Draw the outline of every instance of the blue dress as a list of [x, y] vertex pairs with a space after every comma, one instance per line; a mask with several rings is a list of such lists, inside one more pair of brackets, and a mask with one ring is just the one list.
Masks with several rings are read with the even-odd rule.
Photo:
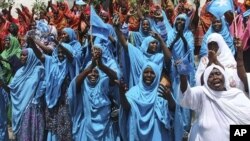
[[146, 69], [147, 67], [151, 67], [155, 73], [155, 78], [150, 86], [145, 85], [143, 81], [143, 77], [142, 73], [138, 84], [130, 89], [126, 94], [126, 97], [131, 107], [129, 112], [120, 107], [119, 124], [121, 133], [123, 140], [129, 141], [133, 141], [138, 140], [144, 141], [148, 140], [153, 141], [171, 141], [173, 138], [171, 132], [171, 116], [169, 111], [167, 107], [168, 105], [167, 101], [162, 98], [158, 96], [157, 92], [160, 81], [160, 77], [161, 73], [159, 66], [151, 62], [149, 62], [143, 65], [142, 71]]
[[[185, 49], [182, 39], [178, 39], [175, 44], [174, 43], [171, 53], [172, 51], [172, 61], [170, 73], [170, 78], [171, 78], [173, 93], [175, 101], [179, 101], [179, 97], [178, 96], [180, 92], [179, 86], [180, 84], [180, 76], [178, 72], [177, 71], [175, 64], [174, 64], [176, 59], [177, 60], [181, 58], [185, 55], [187, 50], [191, 50], [190, 57], [191, 58], [190, 63], [194, 64], [194, 38], [192, 33], [189, 29], [189, 21], [190, 23], [188, 16], [185, 14], [181, 14], [176, 17], [176, 19], [181, 18], [185, 19], [185, 25], [184, 29], [183, 34], [187, 41], [187, 49]], [[182, 140], [183, 135], [185, 131], [189, 131], [191, 127], [191, 114], [189, 109], [186, 109], [181, 107], [177, 103], [176, 108], [174, 125], [175, 123], [175, 140], [178, 141]], [[170, 31], [168, 35], [167, 46], [170, 47], [170, 46], [174, 40], [177, 34], [177, 32], [176, 27], [172, 27], [174, 28]], [[188, 80], [190, 85], [193, 86], [195, 83], [195, 70], [193, 69], [188, 75]], [[174, 26], [176, 21], [175, 19]]]
[[140, 48], [138, 48], [129, 43], [128, 46], [128, 52], [130, 63], [130, 70], [129, 83], [129, 87], [135, 86], [139, 81], [139, 79], [143, 65], [149, 61], [159, 65], [160, 68], [162, 72], [162, 70], [164, 59], [162, 58], [164, 58], [162, 53], [159, 53], [151, 54], [147, 52], [149, 45], [152, 42], [157, 40], [151, 36], [149, 36], [144, 39]]
[[72, 133], [71, 135], [72, 125], [70, 119], [67, 102], [66, 99], [66, 92], [69, 85], [72, 79], [78, 74], [78, 70], [79, 70], [77, 62], [78, 58], [74, 54], [74, 50], [72, 46], [68, 44], [62, 42], [62, 46], [68, 50], [73, 56], [74, 57], [73, 62], [70, 63], [66, 57], [63, 61], [59, 61], [58, 56], [58, 49], [55, 49], [52, 56], [45, 56], [45, 64], [44, 62], [45, 70], [45, 82], [43, 86], [43, 90], [45, 94], [46, 108], [45, 110], [46, 128], [48, 131], [47, 141], [55, 141], [64, 139], [65, 140], [72, 140]]
[[115, 141], [119, 140], [119, 131], [115, 128], [114, 123], [110, 117], [111, 113], [111, 101], [109, 91], [110, 88], [109, 83], [109, 79], [101, 70], [97, 69], [99, 73], [99, 78], [96, 84], [91, 84], [86, 77], [81, 86], [81, 91], [77, 94], [76, 87], [76, 79], [73, 79], [69, 87], [68, 94], [68, 98], [70, 110], [70, 113], [72, 117], [73, 125], [73, 137], [75, 141]]
[[41, 98], [43, 95], [40, 90], [41, 90], [42, 83], [44, 79], [44, 68], [38, 58], [36, 58], [35, 54], [32, 49], [28, 48], [28, 55], [27, 60], [25, 65], [18, 70], [9, 85], [12, 104], [12, 129], [14, 134], [15, 134], [18, 141], [33, 141], [31, 140], [44, 141], [44, 119], [42, 109], [40, 105], [41, 103]]

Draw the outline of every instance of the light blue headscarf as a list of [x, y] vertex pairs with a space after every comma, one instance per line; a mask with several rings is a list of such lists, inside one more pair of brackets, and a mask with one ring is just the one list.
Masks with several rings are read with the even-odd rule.
[[[160, 140], [158, 141], [165, 140], [169, 140], [165, 137], [168, 135], [164, 133], [166, 133], [169, 127], [169, 119], [167, 110], [167, 106], [161, 109], [157, 106], [158, 102], [158, 96], [157, 92], [160, 81], [161, 72], [159, 66], [152, 62], [148, 62], [143, 66], [139, 81], [137, 85], [133, 87], [126, 93], [126, 97], [131, 106], [131, 108], [129, 112], [124, 111], [121, 106], [120, 112], [120, 116], [119, 122], [121, 134], [124, 140]], [[151, 85], [146, 85], [143, 80], [143, 71], [148, 67], [152, 68], [155, 74], [155, 78]]]
[[[121, 76], [121, 74], [119, 66], [115, 59], [114, 59], [112, 54], [108, 48], [107, 50], [107, 47], [101, 44], [94, 44], [94, 47], [99, 48], [102, 50], [102, 62], [103, 64], [111, 69], [116, 72], [117, 77], [120, 78]], [[91, 63], [91, 59], [88, 63], [89, 64]], [[106, 75], [105, 73], [104, 75]]]
[[[194, 38], [192, 33], [190, 29], [189, 28], [190, 21], [189, 17], [185, 14], [183, 13], [178, 15], [175, 20], [174, 25], [176, 24], [176, 19], [179, 18], [185, 19], [185, 25], [184, 29], [183, 34], [187, 41], [188, 45], [187, 49], [195, 50], [194, 49]], [[174, 45], [174, 46], [172, 50], [172, 54], [175, 59], [180, 59], [183, 55], [184, 57], [185, 51], [184, 44], [182, 40], [183, 39], [179, 39]], [[177, 31], [175, 25], [171, 31], [170, 31], [168, 35], [167, 46], [170, 47], [171, 43], [172, 43], [177, 35]]]
[[42, 79], [44, 75], [44, 69], [40, 61], [36, 56], [31, 48], [27, 48], [28, 54], [26, 64], [17, 71], [13, 79], [9, 85], [12, 103], [12, 128], [14, 133], [16, 134], [20, 128], [21, 120], [22, 116], [25, 112], [26, 109], [29, 104], [35, 97], [38, 98], [38, 96], [41, 96], [40, 89], [41, 83], [43, 79]]
[[73, 125], [73, 135], [75, 140], [87, 141], [90, 140], [115, 140], [115, 136], [113, 132], [112, 122], [110, 118], [111, 106], [110, 107], [111, 102], [108, 96], [110, 86], [109, 85], [109, 79], [105, 76], [103, 72], [97, 68], [99, 74], [99, 78], [95, 84], [90, 83], [87, 76], [81, 85], [81, 89], [80, 93], [77, 93], [76, 89], [76, 78], [72, 81], [69, 87], [68, 92], [68, 97], [70, 109], [70, 113], [72, 117]]
[[49, 33], [49, 26], [47, 21], [43, 19], [41, 20], [36, 20], [36, 27], [40, 32], [41, 30], [42, 35], [43, 34]]
[[162, 71], [163, 63], [163, 55], [164, 54], [160, 53], [151, 54], [147, 52], [148, 48], [150, 43], [157, 40], [151, 36], [147, 37], [143, 40], [143, 41], [140, 49], [139, 49], [135, 47], [131, 44], [129, 42], [128, 46], [128, 50], [130, 62], [130, 72], [129, 87], [135, 86], [139, 81], [139, 77], [141, 73], [142, 68], [145, 63], [149, 61], [159, 65], [159, 66]]
[[107, 49], [104, 50], [109, 50], [110, 53], [115, 60], [117, 60], [118, 56], [118, 45], [119, 45], [117, 41], [117, 37], [114, 29], [112, 25], [110, 24], [106, 24], [107, 27], [109, 32], [109, 36], [110, 36], [114, 39], [116, 43], [115, 44], [110, 41], [111, 40], [106, 40], [101, 38], [97, 36], [95, 36], [94, 44], [100, 44]]
[[[61, 62], [59, 61], [58, 56], [58, 48], [56, 48], [53, 53], [52, 57], [48, 56], [45, 57], [45, 80], [44, 87], [43, 87], [45, 90], [46, 101], [48, 108], [52, 108], [56, 105], [58, 100], [61, 95], [61, 87], [64, 80], [67, 75], [69, 75], [71, 80], [72, 79], [73, 79], [77, 73], [78, 70], [76, 69], [78, 68], [74, 60], [71, 64], [66, 58]], [[63, 47], [64, 47], [69, 51], [72, 53], [73, 51], [72, 46], [69, 45], [64, 43], [61, 43]]]
[[[180, 81], [180, 77], [174, 64], [175, 60], [182, 58], [189, 49], [192, 52], [188, 55], [191, 55], [191, 60], [190, 60], [194, 65], [194, 38], [192, 33], [189, 28], [189, 24], [190, 22], [189, 18], [185, 13], [178, 15], [175, 20], [174, 25], [175, 25], [176, 21], [177, 18], [181, 18], [185, 19], [185, 25], [184, 29], [183, 34], [187, 41], [187, 50], [185, 48], [182, 39], [177, 40], [172, 49], [172, 60], [171, 71], [170, 76], [172, 84], [173, 94], [175, 100], [178, 101], [178, 97]], [[180, 107], [180, 105], [176, 105], [175, 116], [175, 122], [174, 120], [175, 128], [175, 140], [177, 141], [182, 140], [184, 129], [189, 131], [191, 124], [190, 110]], [[171, 44], [174, 40], [177, 34], [177, 31], [175, 26], [174, 26], [173, 30], [168, 34], [167, 46], [170, 47]], [[195, 83], [195, 70], [194, 70], [190, 72], [188, 76], [189, 83], [192, 87]]]
[[[224, 17], [223, 17], [220, 19], [222, 23], [222, 28], [220, 32], [217, 33], [221, 34], [224, 39], [225, 40], [233, 55], [235, 55], [235, 50], [236, 52], [233, 41], [233, 37], [230, 33], [229, 26]], [[199, 55], [201, 56], [199, 57], [202, 57], [208, 54], [207, 45], [207, 39], [210, 34], [215, 32], [212, 27], [212, 26], [211, 24], [208, 30], [204, 36], [203, 39]]]
[[[189, 58], [191, 58], [190, 62], [194, 64], [194, 37], [190, 29], [189, 28], [190, 21], [188, 16], [184, 13], [179, 15], [178, 15], [175, 20], [174, 25], [176, 24], [176, 20], [177, 18], [181, 18], [185, 19], [185, 25], [184, 29], [183, 34], [186, 39], [187, 43], [187, 50], [185, 49], [184, 44], [182, 40], [183, 39], [178, 39], [174, 45], [173, 44], [172, 53], [172, 60], [173, 62], [171, 68], [171, 76], [173, 76], [171, 81], [174, 83], [174, 80], [172, 80], [178, 78], [175, 76], [179, 74], [178, 73], [175, 66], [174, 65], [174, 61], [179, 59], [183, 57], [185, 57], [184, 56], [188, 50], [191, 50], [189, 55], [192, 56]], [[177, 35], [177, 31], [175, 25], [173, 29], [173, 31], [172, 29], [168, 35], [167, 45], [169, 48], [171, 44], [174, 40]], [[195, 70], [191, 71], [193, 72], [190, 72], [190, 83], [192, 86], [195, 82], [194, 78]]]
[[146, 20], [149, 22], [149, 30], [150, 32], [151, 28], [151, 25], [150, 20], [146, 18], [146, 19], [143, 19], [140, 23], [139, 31], [138, 32], [132, 31], [129, 33], [129, 42], [134, 45], [134, 46], [139, 48], [141, 46], [142, 42], [146, 37], [150, 36], [149, 32], [147, 32], [149, 33], [145, 33], [143, 30], [143, 26], [142, 28], [143, 24], [143, 22]]
[[168, 38], [167, 39], [168, 35], [169, 32], [172, 28], [171, 24], [170, 24], [168, 19], [164, 11], [162, 10], [163, 21], [161, 22], [156, 23], [154, 20], [155, 19], [151, 19], [152, 30], [160, 34], [161, 36], [164, 40], [165, 42]]
[[69, 37], [69, 42], [67, 44], [71, 45], [73, 50], [71, 51], [73, 51], [73, 55], [77, 58], [79, 64], [80, 63], [81, 65], [82, 55], [82, 50], [81, 45], [77, 38], [75, 31], [71, 28], [64, 28], [63, 31], [67, 33]]

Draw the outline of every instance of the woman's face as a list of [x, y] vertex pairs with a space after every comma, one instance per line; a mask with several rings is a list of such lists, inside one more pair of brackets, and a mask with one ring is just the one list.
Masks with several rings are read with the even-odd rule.
[[69, 36], [64, 30], [62, 33], [61, 40], [62, 38], [62, 42], [68, 43], [70, 40]]
[[27, 49], [23, 49], [21, 53], [20, 60], [23, 65], [25, 65], [27, 61], [28, 55], [28, 50]]
[[143, 82], [148, 86], [150, 86], [153, 82], [155, 78], [156, 77], [154, 72], [152, 68], [151, 67], [147, 67], [143, 72]]
[[64, 54], [62, 49], [60, 48], [62, 47], [58, 47], [58, 58], [61, 63], [65, 58], [65, 54]]
[[222, 28], [222, 24], [221, 20], [215, 19], [213, 20], [212, 21], [212, 27], [215, 32], [220, 32]]
[[218, 44], [216, 43], [218, 42], [213, 41], [211, 42], [209, 42], [208, 45], [208, 50], [211, 50], [215, 52], [216, 54], [219, 48]]
[[97, 69], [95, 68], [93, 69], [92, 69], [91, 73], [89, 73], [87, 77], [91, 84], [94, 84], [92, 85], [96, 84], [97, 81], [99, 77], [99, 73]]
[[4, 45], [6, 49], [9, 49], [10, 45], [10, 38], [8, 37], [6, 37], [4, 41]]
[[147, 52], [151, 54], [155, 54], [157, 52], [158, 48], [158, 42], [156, 40], [151, 42], [150, 41], [149, 46]]
[[146, 33], [150, 31], [150, 24], [148, 20], [143, 20], [142, 25], [142, 29], [144, 33]]
[[177, 31], [183, 31], [185, 27], [185, 19], [180, 17], [179, 16], [176, 20], [175, 26]]
[[207, 83], [209, 87], [213, 90], [217, 91], [221, 91], [225, 90], [224, 83], [225, 85], [225, 80], [224, 76], [220, 71], [219, 69], [215, 68], [211, 71], [211, 72], [208, 77]]

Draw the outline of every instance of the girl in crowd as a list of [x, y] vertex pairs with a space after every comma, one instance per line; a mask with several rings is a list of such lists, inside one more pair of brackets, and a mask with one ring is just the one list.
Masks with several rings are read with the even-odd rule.
[[102, 63], [102, 53], [100, 48], [95, 47], [93, 50], [93, 55], [92, 59], [84, 70], [72, 81], [68, 91], [68, 96], [70, 108], [70, 112], [73, 120], [73, 134], [74, 140], [78, 141], [79, 140], [84, 141], [93, 140], [101, 140], [114, 141], [119, 139], [119, 130], [115, 128], [114, 124], [111, 118], [111, 106], [112, 96], [110, 92], [111, 85], [114, 85], [114, 81], [118, 79], [115, 71], [108, 67]]
[[[152, 32], [151, 33], [152, 36], [147, 37], [144, 39], [140, 48], [136, 47], [135, 48], [132, 44], [128, 43], [119, 28], [119, 19], [114, 19], [115, 22], [114, 22], [116, 33], [124, 49], [128, 54], [130, 62], [129, 87], [131, 87], [135, 85], [139, 82], [139, 78], [143, 65], [148, 61], [154, 62], [154, 63], [158, 64], [161, 69], [160, 71], [162, 71], [164, 59], [169, 60], [171, 55], [170, 51], [167, 48], [165, 43], [159, 34]], [[159, 52], [158, 42], [160, 47], [163, 52], [163, 54]]]
[[[138, 84], [131, 88], [126, 92], [126, 86], [121, 83], [121, 91], [120, 95], [121, 105], [119, 121], [120, 129], [123, 140], [131, 141], [136, 140], [157, 140], [161, 141], [162, 140], [169, 141], [173, 140], [173, 134], [171, 134], [171, 123], [170, 125], [171, 117], [170, 112], [168, 106], [168, 102], [160, 96], [158, 92], [158, 88], [160, 83], [161, 72], [158, 65], [152, 62], [144, 63]], [[165, 94], [170, 96], [172, 98], [168, 98], [170, 104], [173, 100], [170, 93]]]
[[[183, 73], [187, 74], [191, 86], [195, 85], [195, 80], [194, 76], [195, 72], [194, 65], [194, 38], [192, 33], [189, 28], [189, 21], [190, 23], [188, 16], [185, 14], [181, 14], [177, 16], [175, 20], [173, 29], [169, 32], [168, 37], [167, 44], [171, 51], [172, 57], [172, 63], [170, 71], [170, 75], [172, 84], [174, 98], [178, 101], [179, 100], [178, 96], [179, 90], [176, 88], [179, 86], [180, 82], [180, 74]], [[191, 113], [189, 109], [183, 108], [178, 105], [176, 107], [175, 118], [176, 116], [175, 122], [176, 132], [175, 140], [178, 141], [178, 140], [182, 140], [183, 135], [187, 134], [189, 132], [191, 124]], [[177, 65], [179, 60], [185, 57], [186, 56], [185, 60], [188, 60], [188, 63], [184, 72], [179, 72], [179, 71], [176, 66]], [[182, 128], [182, 131], [177, 128]]]
[[146, 18], [144, 19], [142, 19], [139, 29], [139, 31], [135, 32], [137, 31], [131, 31], [129, 34], [129, 39], [128, 39], [130, 43], [136, 47], [140, 47], [142, 43], [142, 42], [146, 37], [150, 36], [151, 27], [150, 22], [150, 20]]
[[45, 79], [43, 87], [43, 92], [45, 93], [45, 97], [47, 108], [45, 109], [46, 125], [46, 130], [48, 130], [47, 141], [67, 140], [68, 141], [72, 140], [72, 127], [68, 107], [66, 101], [66, 92], [69, 85], [71, 81], [75, 76], [80, 68], [77, 68], [75, 56], [73, 56], [73, 48], [69, 45], [64, 43], [60, 43], [51, 56], [45, 55], [40, 52], [32, 38], [28, 39], [32, 41], [30, 46], [34, 49], [36, 55], [41, 61], [45, 67]]
[[18, 141], [34, 141], [32, 140], [43, 141], [44, 139], [44, 125], [45, 127], [43, 113], [41, 106], [41, 96], [42, 98], [41, 88], [44, 76], [44, 69], [40, 61], [36, 57], [32, 49], [28, 48], [22, 50], [21, 57], [21, 61], [23, 65], [16, 73], [13, 79], [9, 85], [1, 84], [4, 90], [11, 95], [12, 107], [12, 129]]

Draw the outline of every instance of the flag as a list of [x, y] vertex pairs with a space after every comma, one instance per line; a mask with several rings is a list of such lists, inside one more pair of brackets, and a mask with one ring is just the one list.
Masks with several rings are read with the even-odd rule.
[[213, 0], [208, 4], [207, 9], [207, 11], [214, 15], [215, 17], [219, 19], [220, 18], [224, 15], [225, 12], [229, 11], [229, 10], [233, 12], [234, 10], [234, 5], [232, 0]]
[[243, 16], [244, 17], [248, 17], [250, 14], [250, 9], [249, 9], [242, 14]]
[[94, 5], [91, 5], [90, 22], [91, 29], [90, 33], [91, 35], [96, 36], [105, 40], [108, 40], [109, 33], [109, 29], [106, 23], [104, 23], [102, 19], [98, 16], [93, 6]]

